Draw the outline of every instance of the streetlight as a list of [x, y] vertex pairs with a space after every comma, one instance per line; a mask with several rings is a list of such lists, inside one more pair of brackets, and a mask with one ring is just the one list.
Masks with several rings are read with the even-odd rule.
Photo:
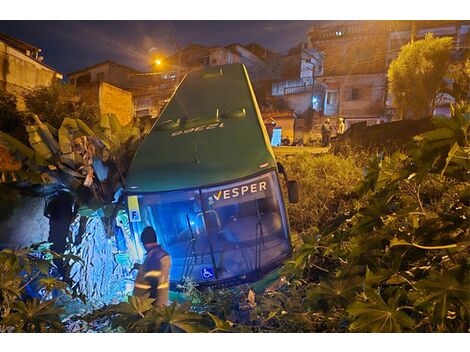
[[156, 59], [155, 62], [156, 65], [160, 66], [162, 63], [160, 59]]

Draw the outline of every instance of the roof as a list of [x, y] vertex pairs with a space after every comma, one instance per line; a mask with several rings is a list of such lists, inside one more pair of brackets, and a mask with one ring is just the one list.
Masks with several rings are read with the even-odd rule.
[[188, 74], [180, 85], [154, 126], [137, 151], [128, 173], [126, 188], [126, 192], [155, 192], [194, 188], [219, 184], [246, 177], [277, 166], [272, 151], [245, 67], [239, 63], [215, 67], [211, 67]]
[[100, 62], [92, 65], [85, 68], [74, 71], [67, 74], [67, 76], [69, 76], [88, 71], [89, 70], [96, 67], [109, 64], [111, 65], [118, 66], [125, 68], [132, 71], [136, 73], [142, 73], [142, 72], [138, 70], [122, 64], [117, 63], [111, 60], [105, 60], [107, 61]]
[[41, 49], [37, 47], [25, 42], [18, 39], [10, 36], [4, 33], [0, 32], [0, 40], [4, 41], [5, 42], [11, 46], [23, 52], [27, 50], [34, 51], [38, 51]]
[[10, 36], [4, 33], [0, 33], [0, 41], [7, 43], [11, 47], [20, 52], [35, 62], [51, 70], [52, 71], [57, 72], [57, 70], [41, 61], [37, 60], [35, 57], [25, 54], [27, 50], [34, 52], [39, 52], [42, 50], [37, 47]]

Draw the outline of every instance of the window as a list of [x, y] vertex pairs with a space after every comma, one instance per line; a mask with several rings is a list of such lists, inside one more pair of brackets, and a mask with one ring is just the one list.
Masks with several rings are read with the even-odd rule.
[[327, 95], [327, 105], [337, 104], [337, 92], [328, 92]]
[[211, 63], [212, 65], [216, 65], [217, 64], [217, 60], [218, 59], [215, 58], [211, 59]]
[[96, 81], [98, 82], [102, 82], [104, 79], [104, 72], [100, 72], [96, 74]]
[[76, 86], [79, 86], [84, 85], [91, 82], [91, 75], [92, 74], [88, 73], [77, 77], [76, 82]]
[[75, 80], [76, 79], [72, 78], [71, 77], [70, 82], [71, 85], [75, 85]]
[[349, 88], [348, 91], [348, 100], [359, 100], [359, 88]]

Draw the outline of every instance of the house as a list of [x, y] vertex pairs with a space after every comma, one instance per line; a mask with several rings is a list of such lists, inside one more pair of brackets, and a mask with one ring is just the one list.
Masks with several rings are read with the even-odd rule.
[[117, 63], [111, 60], [107, 60], [90, 66], [67, 74], [67, 76], [71, 84], [78, 88], [93, 83], [104, 82], [123, 89], [133, 92], [137, 92], [140, 88], [133, 78], [135, 74], [141, 74], [142, 72], [133, 68]]
[[389, 64], [398, 54], [401, 47], [412, 39], [422, 39], [425, 34], [430, 32], [437, 36], [450, 36], [454, 38], [454, 52], [452, 56], [457, 59], [463, 59], [468, 51], [468, 37], [469, 21], [331, 21], [314, 26], [308, 35], [308, 46], [322, 53], [324, 58], [323, 75], [319, 80], [324, 85], [326, 90], [323, 105], [323, 115], [330, 118], [335, 125], [339, 117], [345, 118], [345, 127], [348, 128], [351, 124], [365, 121], [367, 125], [371, 125], [390, 121], [393, 115], [391, 107], [391, 98], [387, 90], [387, 73]]
[[[235, 53], [222, 46], [216, 46], [208, 47], [197, 44], [190, 44], [171, 55], [163, 60], [166, 64], [167, 68], [169, 66], [179, 67], [181, 69], [189, 69], [196, 70], [211, 66], [216, 66], [233, 63], [237, 63], [241, 62], [240, 57]], [[156, 67], [157, 71], [158, 67]]]
[[323, 101], [324, 95], [322, 86], [318, 84], [318, 77], [323, 76], [323, 59], [320, 53], [314, 49], [309, 49], [303, 43], [298, 46], [289, 50], [289, 52], [281, 58], [281, 70], [280, 79], [276, 81], [272, 84], [272, 96], [281, 98], [298, 116], [305, 114], [310, 110], [320, 111], [322, 106], [321, 102]]
[[[143, 72], [110, 60], [107, 60], [73, 72], [68, 74], [69, 80], [78, 90], [83, 100], [98, 106], [100, 114], [113, 113], [117, 115], [122, 124], [126, 124], [135, 116], [145, 124], [151, 125], [153, 119], [157, 117], [175, 89], [177, 83], [175, 71], [158, 72]], [[111, 109], [114, 105], [117, 109]]]
[[54, 82], [62, 79], [62, 75], [57, 72], [56, 70], [44, 63], [44, 58], [41, 54], [42, 50], [39, 48], [0, 32], [0, 89], [8, 92], [14, 95], [18, 98], [19, 106], [21, 109], [23, 104], [22, 95], [29, 90], [41, 86], [48, 86]]
[[323, 115], [331, 120], [333, 124], [337, 123], [339, 117], [344, 117], [346, 128], [353, 123], [367, 120], [367, 124], [373, 124], [385, 121], [384, 114], [384, 104], [386, 96], [387, 55], [389, 28], [380, 24], [379, 21], [333, 21], [325, 24], [321, 24], [313, 28], [308, 37], [308, 46], [322, 52], [324, 58], [323, 75], [319, 80], [324, 84], [326, 90], [323, 105]]

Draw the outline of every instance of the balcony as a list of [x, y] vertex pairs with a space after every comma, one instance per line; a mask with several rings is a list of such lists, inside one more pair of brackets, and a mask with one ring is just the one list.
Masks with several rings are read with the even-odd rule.
[[314, 91], [315, 87], [314, 85], [299, 85], [301, 86], [288, 87], [284, 88], [284, 95], [298, 94], [309, 93]]

